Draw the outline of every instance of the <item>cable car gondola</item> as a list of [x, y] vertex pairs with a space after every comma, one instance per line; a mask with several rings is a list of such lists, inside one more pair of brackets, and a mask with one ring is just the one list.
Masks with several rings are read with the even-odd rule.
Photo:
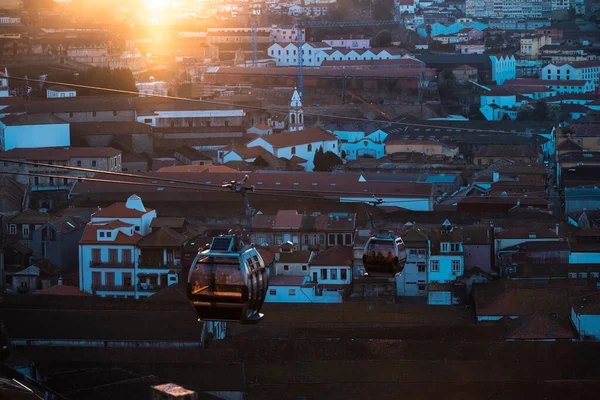
[[406, 262], [406, 251], [404, 243], [401, 237], [394, 235], [390, 232], [381, 232], [374, 236], [368, 239], [363, 252], [363, 264], [366, 271], [369, 276], [394, 276], [403, 270]]
[[259, 322], [263, 317], [260, 311], [265, 299], [268, 286], [268, 276], [262, 259], [257, 249], [253, 246], [244, 244], [239, 235], [221, 235], [213, 239], [209, 249], [199, 252], [193, 262], [188, 278], [188, 297], [198, 315], [200, 320], [217, 321], [237, 321], [243, 324], [254, 324]]

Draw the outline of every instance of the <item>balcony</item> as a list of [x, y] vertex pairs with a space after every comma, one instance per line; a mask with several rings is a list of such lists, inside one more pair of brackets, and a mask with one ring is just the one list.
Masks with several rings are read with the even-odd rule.
[[130, 262], [115, 262], [91, 261], [90, 264], [90, 268], [116, 268], [133, 269], [134, 267], [134, 263]]
[[138, 283], [137, 286], [137, 290], [141, 292], [156, 292], [162, 289], [164, 287], [162, 286], [157, 284], [143, 283]]
[[135, 289], [133, 285], [126, 286], [120, 285], [110, 285], [94, 284], [96, 285], [92, 285], [92, 289], [94, 292], [101, 291], [109, 291], [128, 292], [133, 292]]
[[172, 262], [153, 262], [141, 260], [138, 266], [139, 269], [180, 269], [181, 267], [181, 262], [180, 260], [176, 260]]

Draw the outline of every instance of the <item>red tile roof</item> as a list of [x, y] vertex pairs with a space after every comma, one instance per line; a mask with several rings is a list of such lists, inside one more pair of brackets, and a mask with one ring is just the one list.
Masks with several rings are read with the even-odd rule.
[[142, 238], [138, 243], [138, 247], [180, 247], [184, 245], [188, 238], [184, 235], [168, 227], [161, 227], [160, 229], [156, 230]]
[[280, 286], [301, 286], [307, 278], [307, 276], [301, 275], [276, 275], [269, 277], [269, 287]]
[[535, 239], [556, 239], [560, 237], [552, 230], [533, 226], [528, 228], [515, 228], [507, 229], [497, 233], [496, 236], [497, 239], [531, 239], [530, 235], [533, 234], [535, 235]]
[[571, 304], [576, 314], [600, 315], [600, 291], [580, 297], [576, 298], [571, 301]]
[[140, 211], [136, 209], [127, 208], [125, 202], [112, 203], [113, 204], [98, 211], [92, 214], [92, 218], [138, 218], [147, 213], [154, 210], [145, 207], [145, 212]]
[[588, 82], [585, 80], [553, 80], [531, 79], [511, 79], [505, 81], [503, 85], [514, 86], [540, 86], [544, 87], [549, 86], [583, 86]]
[[578, 337], [569, 319], [564, 317], [560, 317], [555, 315], [542, 312], [537, 312], [532, 314], [521, 317], [509, 322], [509, 326], [506, 338], [518, 340], [536, 340], [559, 339], [574, 339]]
[[520, 157], [535, 158], [539, 155], [527, 145], [489, 145], [481, 148], [476, 155], [478, 157]]
[[256, 128], [262, 130], [267, 130], [271, 128], [271, 127], [265, 124], [258, 124], [254, 126]]
[[98, 240], [97, 231], [100, 230], [107, 230], [114, 229], [121, 226], [127, 226], [131, 227], [132, 225], [124, 223], [120, 221], [111, 221], [107, 223], [89, 223], [84, 230], [81, 240], [78, 242], [81, 244], [93, 244], [116, 245], [136, 245], [144, 236], [134, 232], [132, 236], [129, 236], [119, 231], [116, 236], [112, 241], [105, 240], [101, 241]]
[[353, 266], [353, 247], [348, 247], [336, 246], [328, 249], [317, 254], [310, 262], [310, 266]]
[[107, 158], [117, 156], [123, 152], [111, 147], [47, 147], [45, 148], [18, 148], [9, 150], [2, 153], [2, 158], [17, 159], [35, 160], [42, 161], [67, 161], [73, 158]]
[[299, 229], [302, 223], [303, 215], [298, 213], [296, 210], [279, 210], [276, 215], [274, 223], [273, 228], [278, 229]]
[[[410, 197], [421, 196], [428, 199], [431, 195], [432, 185], [427, 183], [385, 182], [364, 182], [360, 180], [361, 173], [331, 173], [279, 172], [274, 173], [270, 172], [260, 172], [248, 173], [249, 178], [247, 184], [256, 186], [256, 190], [268, 189], [275, 190], [279, 189], [311, 191], [317, 193], [328, 192], [327, 196], [336, 197], [354, 195], [362, 197], [370, 197], [374, 194], [380, 197], [384, 195], [401, 196], [410, 193]], [[153, 172], [149, 173], [138, 173], [138, 175], [149, 177], [158, 177], [166, 179], [178, 179], [194, 181], [201, 183], [227, 183], [233, 180], [238, 181], [244, 177], [245, 173], [175, 173], [164, 173]], [[130, 187], [121, 184], [90, 182], [81, 182], [76, 184], [74, 193], [100, 192], [107, 193], [127, 193], [131, 191]], [[162, 193], [188, 193], [197, 191], [193, 187], [189, 189], [171, 188], [166, 182]], [[136, 190], [140, 192], [156, 192], [156, 187], [139, 186]], [[135, 182], [148, 182], [148, 179], [132, 178], [128, 177], [120, 179]], [[101, 178], [113, 178], [100, 173], [95, 176]]]
[[477, 68], [464, 64], [466, 65], [457, 66], [459, 67], [454, 68], [454, 70], [477, 70]]
[[236, 173], [238, 170], [222, 165], [181, 165], [179, 166], [173, 166], [160, 168], [157, 172], [190, 172], [197, 173], [201, 172], [218, 173]]
[[270, 135], [262, 136], [259, 138], [270, 144], [275, 148], [281, 148], [294, 146], [304, 144], [327, 141], [337, 141], [338, 139], [336, 136], [320, 128], [316, 127], [314, 128], [308, 128], [298, 132], [284, 132]]
[[73, 286], [65, 285], [57, 285], [32, 293], [35, 295], [51, 295], [72, 296], [91, 296], [91, 294], [80, 291], [77, 287]]
[[[432, 76], [435, 76], [435, 70], [430, 68], [387, 68], [383, 69], [345, 69], [345, 76], [348, 78], [366, 78], [371, 77], [375, 78], [390, 79], [410, 78], [417, 79], [420, 74], [425, 73]], [[214, 71], [207, 71], [208, 76], [213, 74], [218, 75], [231, 75], [238, 76], [253, 75], [265, 77], [266, 76], [284, 76], [297, 77], [297, 67], [266, 67], [220, 67]], [[338, 69], [330, 68], [310, 67], [306, 67], [302, 69], [305, 77], [335, 77], [342, 76], [342, 72]]]

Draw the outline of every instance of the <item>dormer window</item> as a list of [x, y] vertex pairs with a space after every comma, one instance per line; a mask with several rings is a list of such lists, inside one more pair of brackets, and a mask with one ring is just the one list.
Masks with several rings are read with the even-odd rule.
[[101, 238], [105, 237], [105, 233], [104, 231], [100, 231], [99, 233], [99, 237], [101, 237]]
[[135, 226], [135, 231], [140, 231], [140, 226], [135, 225], [137, 226]]
[[113, 237], [112, 236], [112, 232], [108, 231], [106, 233], [106, 237], [109, 238]]

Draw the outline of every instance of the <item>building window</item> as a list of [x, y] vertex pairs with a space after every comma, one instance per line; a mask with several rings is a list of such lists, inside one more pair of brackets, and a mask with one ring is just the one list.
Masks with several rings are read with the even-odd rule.
[[140, 231], [140, 226], [135, 226], [135, 231], [138, 232]]
[[427, 272], [425, 270], [425, 265], [418, 265], [418, 271], [419, 273], [423, 273]]
[[50, 185], [54, 185], [54, 179], [53, 177], [49, 177], [49, 183]]
[[330, 279], [333, 280], [337, 280], [337, 269], [331, 269], [330, 272]]
[[319, 237], [319, 243], [320, 245], [324, 245], [325, 243], [325, 236], [324, 234], [320, 234]]
[[114, 287], [115, 285], [115, 273], [113, 272], [106, 272], [105, 275], [105, 285], [109, 287]]
[[274, 296], [276, 295], [276, 290], [274, 289], [270, 289], [269, 291], [269, 295]]
[[28, 224], [23, 224], [22, 227], [22, 231], [23, 237], [29, 237], [30, 232], [30, 228]]
[[112, 232], [108, 231], [106, 233], [106, 237], [109, 238], [113, 237], [112, 236]]
[[101, 272], [92, 272], [92, 286], [95, 287], [99, 286], [102, 284], [101, 281]]
[[117, 116], [118, 115], [118, 111], [114, 110], [113, 111], [113, 116]]
[[307, 151], [310, 152], [312, 151], [312, 144], [308, 144], [307, 147]]
[[82, 163], [79, 159], [76, 164], [78, 166], [76, 167], [81, 167], [82, 165]]
[[334, 246], [336, 245], [335, 241], [336, 235], [334, 234], [328, 234], [328, 246]]
[[418, 285], [418, 290], [421, 291], [425, 291], [425, 285]]
[[284, 271], [289, 271], [289, 265], [284, 265]]
[[105, 237], [105, 233], [104, 231], [100, 231], [99, 233], [99, 237], [101, 237], [101, 238]]
[[302, 271], [307, 271], [307, 266], [306, 265], [302, 265]]
[[455, 272], [460, 272], [461, 266], [460, 260], [452, 260], [452, 271]]
[[291, 149], [291, 154], [294, 155], [296, 154], [296, 149], [297, 148], [293, 147]]
[[73, 112], [69, 112], [69, 117], [72, 118], [73, 118]]
[[109, 262], [112, 263], [118, 263], [118, 250], [116, 249], [110, 249], [108, 250], [108, 254]]
[[323, 280], [327, 280], [327, 269], [321, 269], [321, 279]]
[[95, 111], [93, 111], [92, 114], [93, 117], [96, 117], [97, 116], [97, 112]]
[[431, 272], [439, 272], [439, 260], [432, 260], [431, 263]]
[[344, 238], [345, 240], [345, 245], [348, 246], [353, 244], [352, 238], [352, 234], [345, 234]]
[[92, 167], [96, 167], [97, 165], [97, 161], [96, 160], [92, 160]]
[[10, 224], [9, 230], [10, 234], [15, 235], [17, 232], [17, 228], [16, 224]]
[[92, 249], [91, 253], [92, 257], [92, 262], [96, 263], [100, 263], [101, 261], [101, 249]]
[[122, 249], [121, 254], [122, 262], [125, 263], [130, 263], [132, 259], [131, 254], [132, 254], [130, 249]]
[[123, 286], [126, 287], [131, 287], [132, 285], [132, 273], [130, 272], [123, 272], [122, 274], [122, 278]]
[[296, 290], [294, 289], [289, 289], [289, 292], [288, 292], [290, 296], [295, 296], [296, 294]]
[[347, 270], [345, 269], [341, 269], [340, 272], [340, 279], [343, 281], [347, 280]]

